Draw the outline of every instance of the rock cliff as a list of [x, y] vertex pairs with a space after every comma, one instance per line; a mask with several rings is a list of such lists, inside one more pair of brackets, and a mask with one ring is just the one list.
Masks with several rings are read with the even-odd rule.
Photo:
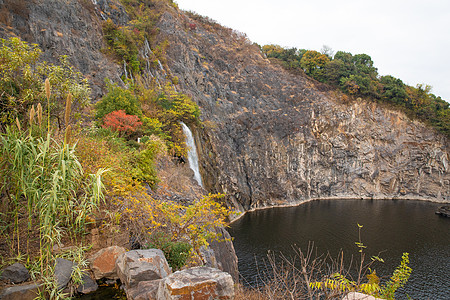
[[[391, 198], [424, 199], [443, 202], [450, 202], [449, 141], [421, 123], [411, 120], [403, 114], [364, 100], [359, 100], [343, 103], [339, 94], [301, 74], [294, 75], [273, 64], [242, 34], [168, 6], [158, 22], [159, 33], [157, 39], [170, 41], [167, 51], [167, 72], [179, 77], [178, 89], [191, 95], [201, 108], [204, 127], [195, 131], [204, 185], [210, 192], [226, 192], [231, 202], [241, 211], [265, 206], [294, 204], [311, 199], [330, 198]], [[18, 35], [30, 42], [38, 43], [44, 50], [44, 59], [55, 60], [58, 55], [69, 55], [72, 64], [87, 75], [92, 85], [94, 101], [104, 93], [104, 77], [119, 82], [122, 68], [101, 51], [105, 47], [102, 37], [101, 22], [109, 16], [119, 25], [129, 20], [124, 9], [117, 1], [107, 0], [52, 1], [48, 0], [25, 1], [21, 10], [13, 0], [0, 0], [0, 36]]]
[[[181, 15], [165, 13], [159, 22], [160, 38], [170, 40], [168, 55], [171, 71], [180, 78], [180, 84], [183, 90], [191, 94], [201, 107], [206, 126], [197, 132], [197, 139], [204, 183], [208, 190], [226, 192], [237, 207], [243, 210], [267, 206], [295, 204], [310, 199], [335, 198], [389, 198], [426, 199], [436, 201], [450, 202], [449, 144], [448, 140], [419, 122], [411, 120], [402, 113], [359, 99], [349, 103], [342, 103], [339, 94], [301, 74], [294, 75], [273, 64], [263, 56], [258, 47], [252, 44], [240, 33]], [[197, 24], [196, 30], [187, 30], [186, 24]]]

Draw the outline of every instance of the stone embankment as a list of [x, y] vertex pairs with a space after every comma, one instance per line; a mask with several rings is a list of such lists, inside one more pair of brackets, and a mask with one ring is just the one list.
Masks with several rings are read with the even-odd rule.
[[[102, 249], [89, 258], [89, 270], [85, 271], [83, 278], [84, 284], [77, 287], [78, 293], [83, 294], [94, 292], [98, 287], [96, 280], [101, 280], [113, 284], [119, 278], [128, 300], [159, 300], [182, 299], [234, 299], [234, 283], [231, 275], [218, 269], [207, 267], [195, 267], [182, 270], [173, 273], [162, 251], [158, 249], [137, 250], [125, 251], [123, 247], [113, 246]], [[2, 270], [1, 280], [11, 283], [24, 284], [7, 288], [0, 292], [0, 299], [5, 300], [19, 299], [23, 300], [34, 299], [39, 292], [39, 284], [26, 282], [30, 277], [28, 270], [21, 264], [17, 263]], [[55, 269], [55, 278], [60, 290], [69, 291], [70, 280], [74, 264], [70, 261], [58, 257]]]

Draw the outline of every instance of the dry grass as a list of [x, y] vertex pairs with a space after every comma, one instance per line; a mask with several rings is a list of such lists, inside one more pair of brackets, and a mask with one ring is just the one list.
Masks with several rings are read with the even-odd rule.
[[235, 300], [264, 300], [269, 299], [266, 295], [258, 290], [245, 287], [239, 284], [238, 284], [235, 289]]

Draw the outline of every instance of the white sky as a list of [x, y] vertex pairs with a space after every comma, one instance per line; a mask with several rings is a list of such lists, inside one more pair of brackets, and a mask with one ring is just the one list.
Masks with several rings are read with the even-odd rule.
[[419, 83], [431, 85], [434, 94], [450, 102], [450, 0], [294, 0], [175, 0], [181, 9], [190, 10], [209, 17], [223, 25], [247, 34], [251, 41], [261, 45], [276, 44], [286, 47], [294, 47], [320, 51], [324, 44], [336, 51], [342, 50], [354, 54], [364, 53], [370, 55], [380, 75], [391, 75], [401, 79], [407, 84], [414, 86]]

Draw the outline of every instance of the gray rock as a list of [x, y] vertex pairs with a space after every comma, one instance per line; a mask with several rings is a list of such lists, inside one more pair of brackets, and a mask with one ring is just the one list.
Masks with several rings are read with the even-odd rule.
[[6, 288], [1, 292], [0, 293], [0, 299], [3, 300], [32, 300], [36, 298], [38, 296], [39, 292], [39, 286], [35, 284], [29, 284], [25, 285], [22, 285], [14, 286]]
[[186, 270], [178, 271], [161, 280], [158, 291], [157, 298], [159, 300], [182, 299], [234, 299], [234, 284], [231, 275], [214, 268], [204, 267], [195, 267]]
[[235, 282], [239, 282], [238, 258], [235, 252], [234, 246], [230, 235], [226, 229], [222, 227], [218, 228], [215, 228], [216, 231], [221, 237], [217, 240], [210, 241], [210, 247], [213, 251], [216, 264], [216, 266], [212, 265], [211, 266], [219, 269], [230, 274]]
[[66, 288], [71, 278], [72, 270], [74, 263], [68, 260], [61, 258], [57, 258], [55, 267], [54, 274], [57, 284], [58, 289], [62, 290], [62, 289]]
[[2, 273], [0, 277], [0, 280], [8, 281], [15, 284], [20, 283], [21, 283], [30, 279], [30, 275], [29, 272], [26, 267], [22, 264], [18, 263], [14, 263], [14, 264], [7, 267], [2, 270]]
[[83, 282], [84, 283], [79, 286], [78, 285], [77, 291], [78, 293], [87, 294], [95, 291], [98, 289], [98, 285], [96, 281], [92, 279], [89, 273], [88, 272], [84, 272], [82, 278]]
[[163, 278], [172, 273], [172, 272], [162, 251], [158, 249], [149, 249], [145, 250], [133, 250], [125, 253], [119, 256], [116, 262], [117, 272], [120, 279], [127, 289], [135, 287], [141, 281], [149, 281]]

